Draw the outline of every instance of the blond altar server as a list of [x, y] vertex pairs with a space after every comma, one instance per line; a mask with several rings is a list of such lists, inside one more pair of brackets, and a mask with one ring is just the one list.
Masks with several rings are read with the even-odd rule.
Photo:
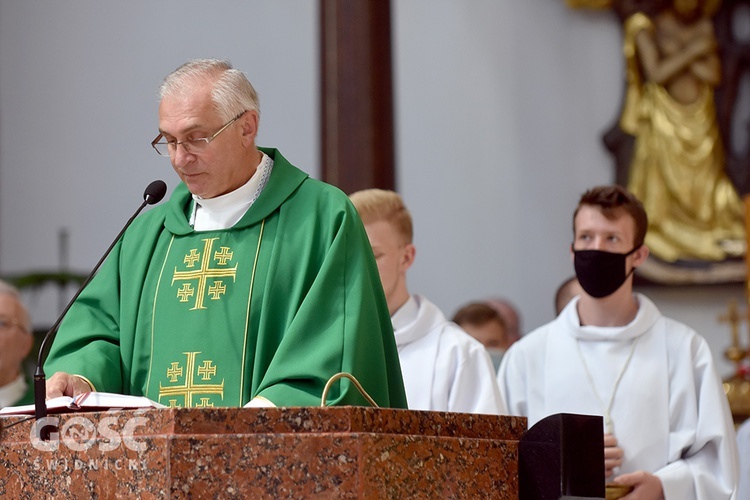
[[369, 189], [355, 193], [350, 197], [362, 219], [374, 253], [392, 320], [406, 392], [408, 409], [493, 414], [506, 414], [496, 382], [492, 361], [484, 346], [454, 323], [450, 322], [438, 307], [421, 295], [408, 293], [406, 273], [414, 261], [415, 248], [412, 242], [412, 219], [400, 196], [392, 191]]
[[728, 403], [706, 341], [691, 328], [661, 315], [654, 303], [632, 289], [632, 272], [648, 258], [648, 249], [644, 244], [648, 218], [639, 200], [620, 186], [601, 186], [584, 193], [574, 214], [574, 239], [572, 251], [576, 274], [583, 290], [578, 297], [573, 298], [555, 320], [535, 330], [511, 346], [504, 357], [498, 373], [500, 389], [511, 415], [527, 416], [529, 427], [550, 414], [567, 413], [602, 415], [604, 423], [605, 469], [609, 481], [635, 487], [629, 498], [680, 500], [695, 499], [708, 500], [729, 499], [737, 485], [738, 460], [734, 429]]

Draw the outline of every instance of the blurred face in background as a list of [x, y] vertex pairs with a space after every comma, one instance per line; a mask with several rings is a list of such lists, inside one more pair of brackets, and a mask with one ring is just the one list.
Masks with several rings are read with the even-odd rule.
[[375, 257], [381, 281], [386, 297], [391, 315], [408, 300], [408, 290], [406, 284], [406, 272], [413, 263], [415, 252], [413, 244], [404, 242], [402, 237], [391, 223], [385, 220], [377, 220], [365, 224], [365, 229]]
[[22, 362], [30, 351], [33, 344], [33, 336], [31, 331], [29, 318], [20, 302], [13, 295], [5, 294], [0, 294], [0, 386], [11, 382], [19, 375]]

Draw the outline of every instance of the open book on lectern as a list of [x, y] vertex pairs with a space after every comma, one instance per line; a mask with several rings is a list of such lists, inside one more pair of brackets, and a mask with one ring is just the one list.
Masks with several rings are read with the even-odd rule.
[[[50, 399], [45, 402], [49, 414], [92, 411], [103, 411], [111, 409], [165, 408], [166, 406], [144, 397], [103, 392], [85, 392], [74, 397], [64, 396]], [[17, 406], [11, 406], [0, 409], [0, 416], [9, 415], [35, 414], [35, 404]]]

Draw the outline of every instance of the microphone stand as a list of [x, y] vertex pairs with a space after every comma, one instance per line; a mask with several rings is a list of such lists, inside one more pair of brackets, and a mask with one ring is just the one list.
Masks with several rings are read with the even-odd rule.
[[[118, 234], [77, 291], [43, 339], [39, 350], [36, 369], [34, 375], [34, 391], [35, 417], [37, 421], [47, 417], [46, 396], [46, 377], [43, 366], [54, 338], [63, 319], [73, 304], [92, 279], [104, 261], [130, 225], [146, 205], [158, 203], [166, 193], [166, 184], [159, 180], [149, 184], [144, 193], [144, 200]], [[38, 431], [40, 440], [49, 441], [52, 432], [57, 432], [56, 426], [45, 422]]]

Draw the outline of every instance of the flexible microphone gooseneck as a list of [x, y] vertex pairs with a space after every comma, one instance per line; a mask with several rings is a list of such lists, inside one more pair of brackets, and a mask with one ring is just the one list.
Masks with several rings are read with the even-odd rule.
[[[163, 180], [155, 180], [146, 187], [143, 197], [144, 201], [124, 226], [65, 308], [43, 339], [39, 350], [37, 364], [34, 376], [34, 386], [35, 418], [38, 420], [47, 416], [46, 399], [46, 376], [42, 368], [61, 322], [74, 302], [92, 279], [96, 272], [129, 226], [143, 209], [147, 205], [155, 204], [161, 201], [166, 193], [167, 187]], [[54, 427], [46, 424], [39, 432], [40, 440], [49, 440], [50, 434]]]

